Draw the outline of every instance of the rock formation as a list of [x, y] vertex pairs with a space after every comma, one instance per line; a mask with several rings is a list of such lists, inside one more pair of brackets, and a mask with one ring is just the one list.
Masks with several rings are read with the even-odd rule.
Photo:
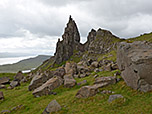
[[131, 43], [127, 43], [123, 42], [119, 44], [117, 54], [117, 63], [119, 67], [119, 68], [122, 72], [121, 75], [128, 86], [132, 87], [134, 89], [139, 90], [145, 92], [152, 90], [152, 43], [137, 41], [138, 42]]
[[119, 38], [113, 35], [110, 31], [101, 29], [98, 29], [98, 30], [95, 35], [95, 31], [93, 30], [90, 32], [88, 37], [90, 38], [88, 39], [89, 45], [87, 51], [88, 49], [88, 53], [99, 54], [103, 54], [110, 51], [110, 50], [114, 49], [115, 46], [116, 48], [116, 43], [119, 39]]
[[82, 45], [80, 43], [80, 37], [79, 32], [77, 26], [75, 22], [71, 17], [70, 15], [69, 22], [67, 24], [67, 28], [66, 26], [63, 36], [62, 34], [62, 39], [64, 40], [60, 41], [60, 39], [58, 39], [55, 55], [55, 63], [59, 64], [63, 62], [64, 61], [68, 60], [73, 54], [73, 51], [76, 50], [83, 50], [81, 49]]

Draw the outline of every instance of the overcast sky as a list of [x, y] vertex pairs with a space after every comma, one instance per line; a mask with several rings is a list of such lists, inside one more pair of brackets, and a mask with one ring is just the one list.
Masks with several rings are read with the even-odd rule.
[[49, 54], [53, 55], [55, 50], [57, 39], [60, 38], [63, 33], [65, 27], [70, 14], [76, 22], [80, 32], [81, 36], [81, 42], [86, 41], [87, 34], [92, 28], [96, 29], [101, 28], [110, 30], [114, 34], [119, 37], [124, 38], [134, 37], [146, 32], [147, 33], [152, 32], [152, 0], [0, 0], [0, 53], [8, 52], [9, 53], [19, 53], [36, 54], [34, 55], [43, 54]]

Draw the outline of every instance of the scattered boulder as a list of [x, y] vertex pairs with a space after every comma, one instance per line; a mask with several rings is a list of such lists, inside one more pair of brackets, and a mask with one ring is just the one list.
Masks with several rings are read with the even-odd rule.
[[65, 75], [64, 78], [64, 87], [70, 88], [76, 85], [76, 80], [70, 75]]
[[107, 86], [107, 83], [103, 83], [101, 84], [96, 84], [92, 86], [84, 86], [80, 88], [76, 95], [77, 98], [85, 98], [93, 96], [97, 94], [98, 93], [98, 89], [103, 87]]
[[61, 107], [59, 103], [55, 100], [54, 100], [50, 102], [43, 112], [43, 114], [50, 114], [52, 112], [56, 112], [62, 109], [61, 108]]
[[50, 79], [45, 83], [41, 86], [34, 90], [32, 94], [36, 97], [39, 97], [45, 95], [49, 95], [51, 91], [63, 84], [63, 79], [59, 77], [54, 77]]
[[17, 81], [21, 82], [20, 81], [24, 78], [23, 72], [22, 74], [22, 71], [19, 71], [16, 75], [15, 77], [14, 75], [14, 80]]
[[3, 77], [1, 78], [0, 79], [0, 84], [9, 84], [10, 83], [10, 79], [7, 77]]
[[76, 85], [80, 86], [83, 85], [87, 83], [87, 80], [84, 80], [80, 82]]
[[110, 77], [100, 77], [96, 78], [94, 84], [96, 84], [105, 83], [105, 82], [109, 84], [107, 85], [111, 84], [115, 84], [116, 82], [116, 77], [112, 76], [108, 76]]
[[48, 80], [48, 78], [45, 74], [41, 73], [36, 75], [35, 75], [30, 84], [28, 88], [29, 90], [30, 91], [31, 91], [39, 87], [43, 84]]
[[116, 94], [114, 95], [110, 95], [108, 101], [109, 102], [111, 102], [115, 100], [115, 99], [124, 98], [121, 94]]
[[149, 43], [145, 41], [135, 41], [137, 42], [130, 43], [122, 42], [118, 45], [117, 52], [117, 62], [118, 66], [121, 71], [121, 75], [124, 80], [127, 84], [129, 86], [136, 90], [139, 90], [144, 92], [151, 91], [152, 89], [152, 43]]
[[16, 87], [20, 85], [20, 82], [18, 81], [11, 81], [10, 85], [12, 88]]
[[2, 93], [0, 90], [0, 100], [4, 99], [3, 91]]

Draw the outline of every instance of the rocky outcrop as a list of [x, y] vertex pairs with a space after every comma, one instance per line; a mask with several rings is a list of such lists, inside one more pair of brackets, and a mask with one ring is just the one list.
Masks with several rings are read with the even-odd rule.
[[151, 91], [152, 89], [152, 43], [137, 41], [138, 42], [130, 43], [123, 42], [118, 45], [117, 56], [117, 62], [118, 66], [121, 71], [121, 75], [124, 80], [127, 84], [129, 86], [133, 88], [134, 89], [139, 90], [144, 92]]
[[88, 53], [91, 54], [103, 54], [108, 52], [115, 48], [116, 44], [116, 43], [119, 39], [119, 38], [113, 35], [110, 31], [101, 29], [98, 29], [97, 33], [96, 31], [96, 36], [94, 39], [95, 32], [92, 39], [94, 40], [90, 41], [90, 43], [88, 47]]
[[50, 79], [45, 83], [44, 84], [33, 91], [33, 95], [36, 97], [39, 97], [43, 95], [49, 95], [53, 89], [54, 89], [58, 87], [63, 84], [63, 80], [59, 77], [54, 77]]
[[83, 45], [85, 45], [85, 51], [87, 51], [91, 42], [95, 40], [96, 36], [96, 30], [92, 29], [89, 33], [87, 38], [87, 42]]
[[61, 110], [61, 107], [59, 103], [55, 100], [54, 100], [50, 102], [44, 111], [43, 114], [49, 114], [53, 112], [57, 112], [57, 111]]
[[60, 41], [60, 39], [58, 40], [56, 48], [56, 51], [54, 55], [55, 55], [55, 63], [59, 64], [63, 62], [64, 61], [68, 60], [73, 54], [73, 51], [76, 50], [83, 50], [83, 46], [80, 43], [80, 37], [79, 32], [77, 26], [75, 22], [71, 17], [70, 15], [69, 22], [67, 23], [67, 27], [66, 27], [63, 35], [62, 36], [63, 40]]

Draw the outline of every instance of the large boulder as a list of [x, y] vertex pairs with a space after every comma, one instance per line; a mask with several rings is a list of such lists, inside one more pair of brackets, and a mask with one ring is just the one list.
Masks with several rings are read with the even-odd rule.
[[127, 84], [129, 86], [136, 90], [139, 90], [144, 92], [151, 91], [152, 89], [152, 43], [137, 41], [138, 42], [130, 43], [123, 42], [118, 45], [117, 54], [117, 62], [118, 66], [121, 71], [121, 75], [124, 80]]
[[109, 84], [115, 84], [117, 80], [115, 76], [110, 76], [108, 77], [100, 77], [96, 78], [94, 84], [98, 84], [105, 83], [105, 82]]
[[62, 109], [61, 108], [61, 107], [59, 103], [55, 100], [54, 100], [52, 101], [51, 101], [45, 109], [43, 113], [44, 114], [50, 114], [52, 112], [56, 112]]
[[45, 83], [44, 84], [33, 91], [33, 95], [36, 97], [39, 97], [44, 95], [48, 95], [52, 92], [51, 91], [63, 84], [63, 79], [59, 77], [54, 77], [50, 79]]
[[35, 75], [30, 84], [28, 88], [29, 90], [30, 91], [31, 91], [39, 87], [43, 84], [48, 80], [48, 78], [45, 74], [41, 73], [36, 75]]
[[17, 76], [14, 76], [14, 80], [19, 81], [20, 82], [24, 77], [23, 73], [20, 71], [15, 75]]
[[93, 96], [97, 94], [98, 93], [98, 89], [103, 87], [107, 86], [108, 83], [103, 83], [101, 84], [97, 84], [90, 86], [84, 86], [80, 88], [76, 95], [76, 98], [85, 98]]
[[6, 84], [10, 83], [10, 79], [7, 77], [3, 77], [1, 78], [0, 79], [0, 84]]
[[76, 85], [76, 80], [70, 75], [65, 75], [64, 78], [64, 87], [70, 88]]

